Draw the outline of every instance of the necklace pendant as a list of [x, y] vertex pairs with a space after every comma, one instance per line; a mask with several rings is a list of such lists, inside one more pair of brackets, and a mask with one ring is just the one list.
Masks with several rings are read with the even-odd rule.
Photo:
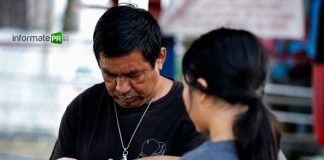
[[126, 150], [123, 151], [123, 156], [121, 160], [127, 160], [128, 151]]

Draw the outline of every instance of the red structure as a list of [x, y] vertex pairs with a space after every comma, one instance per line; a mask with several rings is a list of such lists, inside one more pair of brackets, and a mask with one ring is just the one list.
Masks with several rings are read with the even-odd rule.
[[324, 64], [314, 64], [313, 67], [313, 106], [314, 124], [314, 128], [317, 141], [321, 144], [324, 144]]
[[315, 135], [318, 143], [324, 145], [324, 45], [323, 47], [324, 39], [324, 4], [322, 1], [320, 12], [319, 20], [320, 20], [318, 28], [317, 52], [315, 60], [315, 64], [313, 66], [313, 71], [312, 75], [313, 81], [313, 102], [312, 107], [313, 105], [314, 127]]

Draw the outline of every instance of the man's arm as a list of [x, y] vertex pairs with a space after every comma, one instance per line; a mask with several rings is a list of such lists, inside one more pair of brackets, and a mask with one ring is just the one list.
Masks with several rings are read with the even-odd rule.
[[174, 156], [150, 156], [152, 157], [147, 157], [136, 159], [137, 160], [180, 160], [180, 157]]
[[78, 120], [77, 108], [76, 107], [77, 101], [75, 98], [67, 108], [62, 118], [60, 125], [58, 137], [57, 139], [50, 158], [51, 160], [55, 160], [62, 157], [75, 157], [76, 155], [76, 135]]

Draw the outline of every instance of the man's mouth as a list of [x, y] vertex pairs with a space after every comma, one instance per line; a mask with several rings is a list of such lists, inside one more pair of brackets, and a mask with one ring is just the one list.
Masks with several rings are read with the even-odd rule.
[[130, 103], [134, 101], [135, 101], [135, 97], [132, 97], [128, 96], [130, 97], [118, 96], [118, 99], [122, 102], [126, 103]]

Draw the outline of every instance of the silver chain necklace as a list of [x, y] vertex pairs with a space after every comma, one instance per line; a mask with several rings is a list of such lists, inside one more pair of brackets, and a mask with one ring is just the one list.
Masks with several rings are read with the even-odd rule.
[[144, 117], [151, 104], [151, 103], [153, 100], [153, 98], [152, 98], [149, 103], [145, 110], [136, 127], [128, 143], [127, 147], [124, 146], [123, 139], [121, 133], [120, 126], [118, 118], [116, 106], [115, 101], [114, 102], [114, 106], [116, 119], [119, 135], [123, 150], [123, 155], [122, 153], [123, 157], [122, 160], [127, 160], [128, 153], [128, 149], [136, 132], [142, 121], [142, 120]]

